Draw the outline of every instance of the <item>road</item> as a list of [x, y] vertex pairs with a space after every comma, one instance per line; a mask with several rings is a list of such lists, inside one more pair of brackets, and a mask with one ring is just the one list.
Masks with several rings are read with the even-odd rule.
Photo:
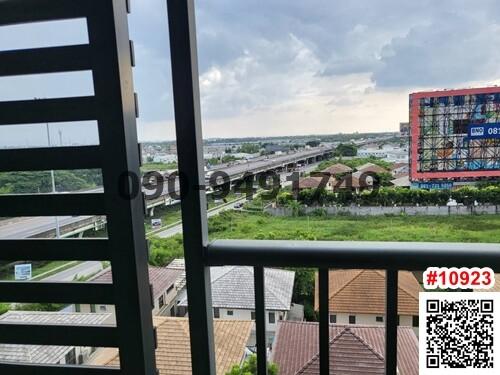
[[[211, 210], [207, 212], [207, 216], [210, 217], [217, 215], [222, 212], [228, 210], [234, 209], [234, 207], [238, 202], [242, 202], [247, 198], [244, 196], [239, 199], [227, 205]], [[177, 234], [182, 233], [182, 223], [181, 223], [156, 234], [159, 238], [165, 238], [173, 236]], [[290, 172], [280, 174], [280, 179], [282, 186], [287, 186], [293, 183], [285, 179], [292, 173]], [[302, 168], [298, 171], [301, 172], [308, 173], [314, 170], [319, 163], [313, 163]]]
[[84, 276], [88, 276], [96, 273], [102, 270], [102, 263], [98, 261], [86, 261], [75, 266], [43, 279], [41, 279], [45, 282], [69, 282], [73, 281], [78, 278]]
[[[0, 239], [14, 239], [29, 238], [55, 229], [55, 217], [31, 217], [29, 218], [15, 219], [2, 221], [0, 225]], [[71, 216], [59, 217], [59, 224], [61, 227], [67, 225], [91, 218], [93, 216], [79, 216], [75, 217]]]
[[[210, 217], [217, 215], [222, 212], [227, 210], [234, 209], [234, 207], [238, 202], [242, 202], [247, 198], [243, 197], [232, 202], [226, 205], [220, 206], [222, 207], [215, 208], [207, 212], [207, 216]], [[155, 235], [161, 238], [165, 238], [173, 236], [177, 234], [182, 233], [182, 222], [165, 230]]]

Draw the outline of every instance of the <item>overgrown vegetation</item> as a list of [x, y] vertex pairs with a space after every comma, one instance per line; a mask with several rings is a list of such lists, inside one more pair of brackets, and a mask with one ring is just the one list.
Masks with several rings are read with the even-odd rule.
[[141, 167], [141, 172], [147, 172], [156, 171], [163, 172], [167, 170], [173, 170], [178, 168], [178, 166], [176, 162], [165, 163], [161, 162], [146, 162], [148, 163], [144, 163]]
[[[228, 375], [257, 375], [257, 358], [255, 354], [253, 354], [246, 359], [241, 366], [239, 365], [234, 365], [230, 371], [225, 374]], [[273, 363], [268, 363], [268, 367], [267, 374], [270, 375], [278, 375], [278, 368], [277, 364]]]
[[362, 165], [367, 163], [371, 163], [382, 167], [388, 170], [392, 167], [393, 164], [385, 161], [381, 159], [373, 157], [365, 158], [344, 159], [337, 157], [324, 161], [318, 164], [316, 171], [321, 171], [325, 169], [334, 164], [340, 163], [348, 166], [354, 169]]
[[[52, 192], [51, 171], [38, 171], [36, 172], [8, 172], [0, 173], [0, 194], [47, 193]], [[60, 170], [55, 172], [55, 183], [57, 191], [74, 191], [92, 188], [102, 185], [102, 176], [100, 170]]]
[[[362, 217], [340, 216], [333, 218], [318, 214], [310, 216], [277, 217], [259, 213], [227, 211], [209, 219], [209, 231], [210, 239], [308, 240], [361, 241], [395, 241], [399, 242], [410, 241], [489, 243], [500, 242], [500, 215], [454, 216], [447, 217], [433, 216], [394, 216]], [[296, 273], [293, 297], [293, 302], [303, 304], [306, 320], [316, 320], [313, 308], [314, 294], [314, 269], [298, 269], [293, 269]], [[167, 239], [151, 238], [151, 263], [160, 266], [165, 265], [175, 258], [183, 257], [182, 238], [180, 234]]]
[[[323, 189], [305, 189], [299, 192], [297, 199], [300, 204], [313, 205], [349, 205], [353, 204], [365, 206], [390, 206], [397, 205], [401, 206], [430, 205], [437, 205], [442, 206], [446, 205], [450, 198], [456, 200], [456, 202], [466, 205], [474, 205], [476, 202], [482, 204], [491, 204], [495, 205], [500, 204], [500, 186], [489, 186], [484, 188], [468, 187], [464, 187], [453, 190], [438, 190], [410, 189], [394, 187], [381, 187], [377, 189], [363, 191], [359, 195], [355, 194], [348, 190], [337, 192], [330, 192]], [[293, 208], [295, 199], [294, 195], [286, 190], [278, 194], [276, 200], [279, 205], [286, 206]]]

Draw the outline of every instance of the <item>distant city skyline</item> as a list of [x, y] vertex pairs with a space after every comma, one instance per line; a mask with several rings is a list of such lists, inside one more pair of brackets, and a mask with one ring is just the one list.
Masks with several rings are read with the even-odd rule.
[[[479, 8], [473, 0], [413, 1], [390, 0], [345, 2], [312, 0], [304, 3], [281, 0], [269, 0], [264, 7], [258, 1], [197, 0], [197, 8], [200, 84], [204, 138], [271, 136], [365, 132], [398, 131], [400, 122], [408, 121], [408, 96], [411, 92], [444, 88], [500, 85], [500, 52], [495, 47], [500, 25], [494, 21], [500, 18], [500, 3], [493, 0], [484, 0]], [[137, 65], [134, 69], [135, 91], [139, 93], [140, 114], [138, 132], [140, 141], [174, 140], [175, 135], [169, 54], [168, 32], [165, 2], [160, 0], [133, 1], [132, 13], [129, 17], [131, 37], [134, 41]], [[28, 77], [0, 78], [0, 101], [9, 100], [92, 94], [92, 80], [89, 72]], [[81, 43], [87, 43], [84, 21], [80, 20], [41, 24], [0, 27], [0, 50]], [[25, 146], [42, 145], [46, 139], [44, 126], [0, 126], [0, 147], [11, 144]], [[93, 144], [98, 142], [95, 124], [55, 124], [50, 127], [57, 145], [59, 129], [63, 134], [63, 142]]]

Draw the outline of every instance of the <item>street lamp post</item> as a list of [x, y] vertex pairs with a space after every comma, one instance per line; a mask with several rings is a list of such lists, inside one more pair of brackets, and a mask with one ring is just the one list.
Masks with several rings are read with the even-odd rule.
[[[60, 233], [59, 220], [58, 216], [55, 216], [56, 236], [56, 238], [60, 239]], [[54, 170], [51, 170], [52, 193], [56, 193], [55, 176]], [[48, 144], [48, 147], [51, 147], [50, 131], [49, 124], [50, 123], [46, 123], [46, 128]]]

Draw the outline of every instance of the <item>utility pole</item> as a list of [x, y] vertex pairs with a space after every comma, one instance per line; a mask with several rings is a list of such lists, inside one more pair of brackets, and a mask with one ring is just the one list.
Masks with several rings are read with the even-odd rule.
[[[56, 236], [56, 238], [60, 239], [60, 233], [59, 220], [58, 216], [55, 216]], [[56, 193], [55, 176], [54, 170], [51, 170], [52, 193]], [[51, 143], [50, 132], [49, 123], [46, 123], [46, 128], [48, 144], [48, 147], [51, 147]], [[62, 139], [62, 135], [60, 129], [59, 132], [60, 139]]]

